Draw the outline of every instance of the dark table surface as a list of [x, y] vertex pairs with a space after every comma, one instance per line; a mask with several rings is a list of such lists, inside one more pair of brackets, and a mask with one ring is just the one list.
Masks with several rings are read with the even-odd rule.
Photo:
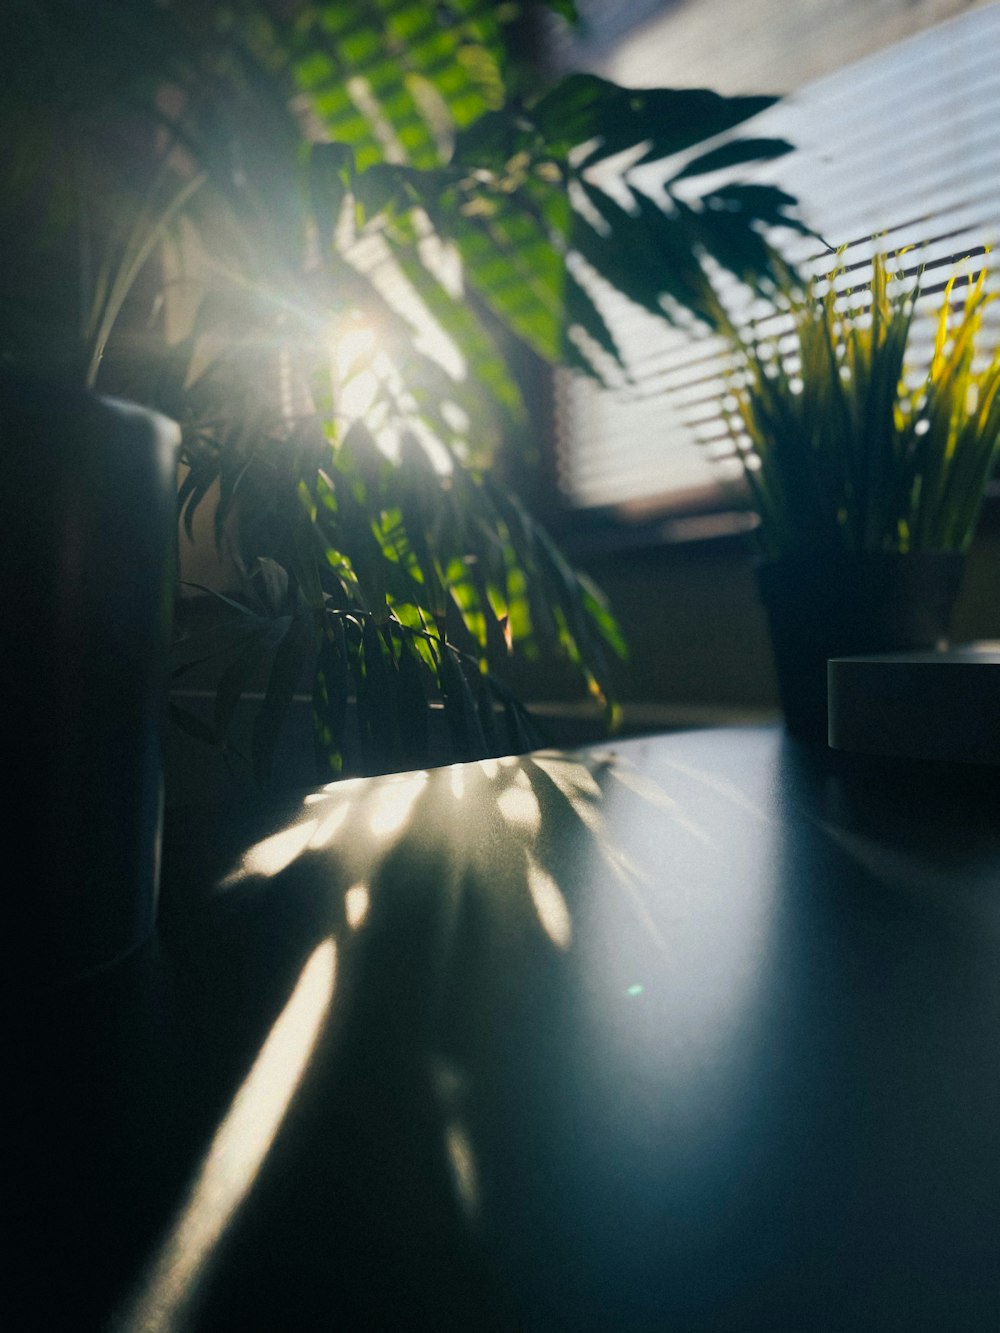
[[76, 1333], [80, 1330], [574, 1330], [890, 1330], [985, 1333], [1000, 1328], [1000, 770], [864, 759], [798, 746], [772, 727], [701, 731], [347, 783], [271, 806], [169, 812], [158, 935], [124, 963], [16, 1015], [30, 1051], [25, 1078], [11, 1085], [25, 1122], [11, 1135], [17, 1188], [7, 1192], [17, 1229], [4, 1328]]

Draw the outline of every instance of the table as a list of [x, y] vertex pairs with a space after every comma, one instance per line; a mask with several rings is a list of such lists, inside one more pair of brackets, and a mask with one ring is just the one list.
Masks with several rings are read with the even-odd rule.
[[20, 1022], [31, 1047], [14, 1150], [30, 1174], [16, 1193], [12, 1329], [292, 1333], [298, 1330], [793, 1330], [983, 1332], [1000, 1326], [1000, 777], [995, 768], [863, 759], [798, 745], [772, 726], [707, 730], [368, 779], [231, 812], [170, 812], [157, 937], [117, 968], [34, 1004]]

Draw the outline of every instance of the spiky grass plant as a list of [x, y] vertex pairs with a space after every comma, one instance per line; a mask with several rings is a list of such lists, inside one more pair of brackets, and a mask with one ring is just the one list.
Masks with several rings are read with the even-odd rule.
[[913, 285], [881, 254], [874, 255], [871, 285], [858, 293], [843, 290], [843, 262], [824, 277], [783, 293], [780, 312], [744, 331], [730, 330], [734, 367], [726, 409], [732, 435], [760, 521], [758, 533], [763, 555], [773, 558], [803, 551], [964, 551], [973, 536], [988, 479], [1000, 450], [1000, 347], [984, 354], [980, 346], [984, 310], [995, 294], [986, 293], [986, 267], [968, 277], [964, 301], [954, 300], [958, 270], [947, 280], [936, 315], [936, 336], [922, 366], [912, 366], [914, 334], [926, 317], [921, 273]]

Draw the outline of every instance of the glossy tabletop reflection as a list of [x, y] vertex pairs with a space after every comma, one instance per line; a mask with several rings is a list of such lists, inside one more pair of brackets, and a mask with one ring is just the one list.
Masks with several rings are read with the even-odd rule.
[[33, 1004], [24, 1022], [31, 1048], [16, 1149], [28, 1168], [16, 1200], [15, 1329], [295, 1333], [299, 1330], [793, 1330], [983, 1332], [1000, 1324], [1000, 770], [865, 759], [797, 746], [773, 728], [710, 730], [336, 784], [274, 808], [215, 815], [170, 812], [158, 937], [119, 967]]

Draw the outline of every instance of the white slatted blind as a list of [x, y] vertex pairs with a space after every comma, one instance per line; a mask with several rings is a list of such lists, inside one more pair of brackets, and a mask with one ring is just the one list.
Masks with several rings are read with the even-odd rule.
[[[863, 265], [876, 234], [887, 251], [913, 245], [905, 261], [907, 269], [925, 266], [924, 289], [932, 291], [938, 267], [944, 276], [956, 257], [979, 256], [989, 247], [990, 286], [1000, 291], [1000, 4], [991, 4], [905, 40], [808, 85], [741, 128], [741, 134], [782, 137], [797, 145], [795, 152], [756, 173], [798, 197], [805, 219], [834, 246], [850, 244], [846, 262]], [[570, 504], [581, 509], [610, 508], [634, 515], [723, 506], [733, 498], [728, 479], [739, 477], [735, 465], [714, 461], [728, 437], [719, 415], [720, 359], [713, 341], [672, 330], [617, 297], [605, 294], [605, 310], [623, 344], [633, 383], [626, 389], [603, 391], [581, 377], [560, 373], [557, 389], [559, 483]], [[794, 263], [807, 265], [817, 245], [785, 231], [772, 237]], [[1000, 341], [1000, 300], [989, 307], [988, 342]]]

